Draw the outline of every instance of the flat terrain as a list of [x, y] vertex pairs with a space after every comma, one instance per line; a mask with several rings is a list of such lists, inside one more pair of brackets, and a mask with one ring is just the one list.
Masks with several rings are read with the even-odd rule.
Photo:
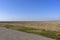
[[24, 32], [13, 30], [1, 27], [0, 28], [0, 40], [56, 40], [54, 39], [48, 38], [41, 36], [33, 34], [26, 33]]
[[12, 25], [18, 27], [26, 27], [38, 29], [43, 29], [51, 31], [59, 31], [60, 33], [60, 22], [31, 22], [27, 21], [29, 22], [0, 22], [0, 26]]

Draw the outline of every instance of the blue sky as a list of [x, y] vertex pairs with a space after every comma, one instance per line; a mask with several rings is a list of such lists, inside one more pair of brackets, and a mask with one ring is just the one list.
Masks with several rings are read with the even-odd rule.
[[53, 20], [60, 20], [60, 0], [0, 0], [0, 21], [40, 21]]

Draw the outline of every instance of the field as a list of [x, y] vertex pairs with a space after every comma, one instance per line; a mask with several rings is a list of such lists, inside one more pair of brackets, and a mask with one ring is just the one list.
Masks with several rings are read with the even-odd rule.
[[0, 26], [3, 27], [4, 27], [16, 30], [20, 31], [29, 32], [27, 33], [32, 33], [45, 36], [47, 37], [54, 38], [60, 40], [60, 22], [0, 22]]
[[51, 31], [60, 31], [60, 22], [0, 22], [0, 26], [13, 25], [14, 26], [21, 27], [25, 27], [38, 29], [43, 29]]

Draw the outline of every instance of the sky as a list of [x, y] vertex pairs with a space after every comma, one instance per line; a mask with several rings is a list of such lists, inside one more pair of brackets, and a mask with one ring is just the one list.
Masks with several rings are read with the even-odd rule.
[[60, 0], [0, 0], [0, 21], [43, 21], [56, 20], [60, 20]]

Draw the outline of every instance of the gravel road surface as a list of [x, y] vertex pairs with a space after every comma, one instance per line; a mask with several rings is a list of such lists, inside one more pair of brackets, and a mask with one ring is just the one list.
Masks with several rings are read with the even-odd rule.
[[0, 40], [56, 40], [54, 39], [53, 39], [41, 36], [29, 33], [27, 33], [19, 31], [9, 29], [1, 27], [0, 28]]

